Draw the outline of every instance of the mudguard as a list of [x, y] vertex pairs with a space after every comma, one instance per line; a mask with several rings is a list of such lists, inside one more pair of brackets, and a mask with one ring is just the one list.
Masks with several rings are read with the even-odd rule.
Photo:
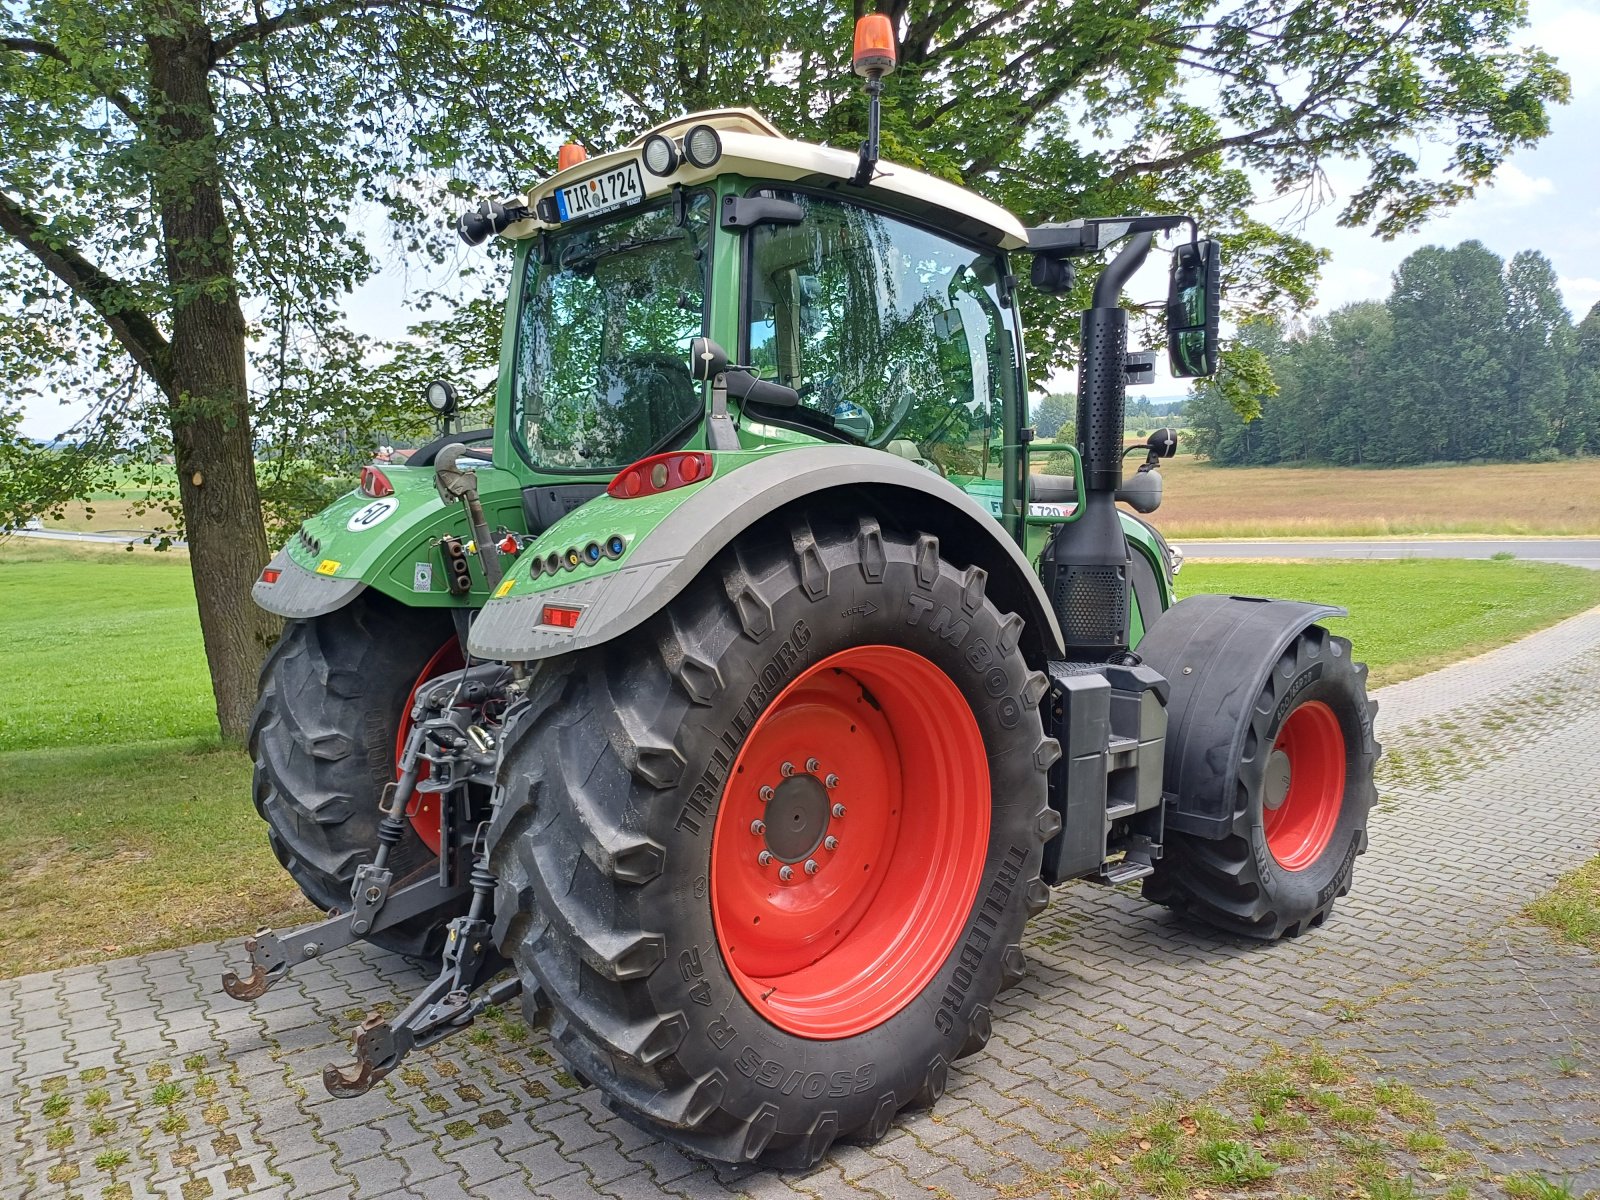
[[[1159, 671], [1170, 684], [1163, 778], [1168, 829], [1217, 839], [1230, 833], [1234, 808], [1233, 782], [1250, 723], [1247, 711], [1288, 645], [1299, 632], [1324, 617], [1348, 615], [1345, 609], [1323, 604], [1220, 595], [1200, 595], [1180, 601], [1156, 620], [1136, 649], [1143, 662]], [[1288, 705], [1299, 691], [1292, 683], [1280, 703]]]
[[[449, 592], [437, 539], [451, 533], [466, 543], [471, 537], [461, 504], [445, 504], [435, 491], [433, 468], [386, 466], [382, 469], [394, 489], [392, 495], [374, 499], [355, 488], [306, 521], [293, 539], [270, 562], [251, 590], [255, 602], [266, 610], [294, 620], [318, 616], [340, 608], [369, 586], [414, 607], [477, 606], [487, 600], [488, 588], [472, 559], [473, 587], [465, 596]], [[526, 528], [519, 482], [512, 473], [486, 466], [477, 470], [479, 490], [491, 530], [503, 525], [519, 531]]]
[[[829, 494], [857, 512], [894, 511], [909, 525], [943, 537], [957, 560], [981, 566], [989, 573], [991, 595], [1020, 613], [1042, 656], [1060, 656], [1061, 633], [1038, 580], [1019, 548], [987, 512], [958, 487], [928, 469], [882, 451], [834, 445], [714, 453], [715, 469], [707, 479], [658, 494], [629, 499], [600, 495], [556, 523], [525, 550], [472, 626], [469, 643], [473, 656], [506, 661], [537, 660], [604, 643], [638, 626], [679, 594], [716, 555], [746, 529], [777, 510]], [[623, 547], [615, 558], [603, 551], [616, 543]]]

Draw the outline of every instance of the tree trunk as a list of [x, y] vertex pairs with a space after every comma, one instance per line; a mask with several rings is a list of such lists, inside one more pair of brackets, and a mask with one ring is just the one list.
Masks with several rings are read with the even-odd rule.
[[255, 701], [257, 669], [279, 630], [279, 621], [253, 604], [249, 590], [269, 557], [254, 466], [245, 348], [245, 323], [234, 279], [233, 238], [224, 211], [210, 77], [212, 38], [197, 10], [180, 0], [168, 7], [162, 35], [149, 38], [150, 105], [159, 157], [153, 174], [172, 299], [171, 354], [167, 393], [179, 492], [204, 643], [222, 736], [234, 742], [245, 738]]

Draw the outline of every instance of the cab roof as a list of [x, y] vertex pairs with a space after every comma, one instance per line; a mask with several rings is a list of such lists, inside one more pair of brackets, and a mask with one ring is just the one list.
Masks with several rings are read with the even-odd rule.
[[[866, 187], [848, 186], [857, 166], [857, 153], [788, 138], [761, 114], [746, 108], [728, 108], [695, 113], [657, 125], [618, 150], [587, 159], [541, 181], [526, 194], [527, 208], [537, 213], [540, 200], [552, 197], [557, 188], [594, 176], [628, 161], [639, 161], [644, 141], [656, 133], [675, 138], [698, 124], [715, 127], [724, 146], [720, 159], [709, 168], [699, 168], [684, 160], [670, 176], [658, 177], [640, 167], [646, 200], [668, 194], [673, 187], [700, 184], [729, 173], [837, 190], [841, 196], [872, 199], [962, 237], [1007, 250], [1022, 249], [1028, 242], [1027, 228], [1010, 212], [968, 190], [928, 174], [883, 160]], [[525, 238], [555, 225], [534, 217], [511, 226], [504, 232], [508, 238]]]

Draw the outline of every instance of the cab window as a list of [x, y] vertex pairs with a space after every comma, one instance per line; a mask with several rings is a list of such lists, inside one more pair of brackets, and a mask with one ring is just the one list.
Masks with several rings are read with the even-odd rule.
[[798, 225], [758, 225], [751, 234], [748, 360], [761, 375], [798, 391], [799, 409], [754, 414], [763, 420], [786, 420], [908, 457], [947, 475], [985, 477], [990, 437], [998, 432], [1003, 400], [1016, 386], [1015, 342], [1007, 310], [999, 304], [997, 257], [876, 211], [803, 194], [790, 195], [807, 214]]

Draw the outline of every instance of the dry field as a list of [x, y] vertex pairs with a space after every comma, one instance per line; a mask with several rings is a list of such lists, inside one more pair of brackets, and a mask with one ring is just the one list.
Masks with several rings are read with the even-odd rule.
[[1409, 536], [1421, 534], [1600, 535], [1600, 456], [1547, 464], [1459, 465], [1401, 469], [1318, 468], [1222, 468], [1182, 456], [1163, 465], [1165, 499], [1154, 520], [1168, 537]]
[[[1319, 468], [1221, 468], [1184, 455], [1163, 464], [1166, 494], [1156, 522], [1168, 537], [1409, 536], [1421, 534], [1600, 535], [1600, 456], [1545, 464], [1466, 466], [1457, 465], [1399, 469]], [[46, 526], [72, 530], [150, 530], [168, 523], [164, 513], [145, 502], [104, 495], [89, 504], [69, 504], [62, 520], [46, 519]]]

